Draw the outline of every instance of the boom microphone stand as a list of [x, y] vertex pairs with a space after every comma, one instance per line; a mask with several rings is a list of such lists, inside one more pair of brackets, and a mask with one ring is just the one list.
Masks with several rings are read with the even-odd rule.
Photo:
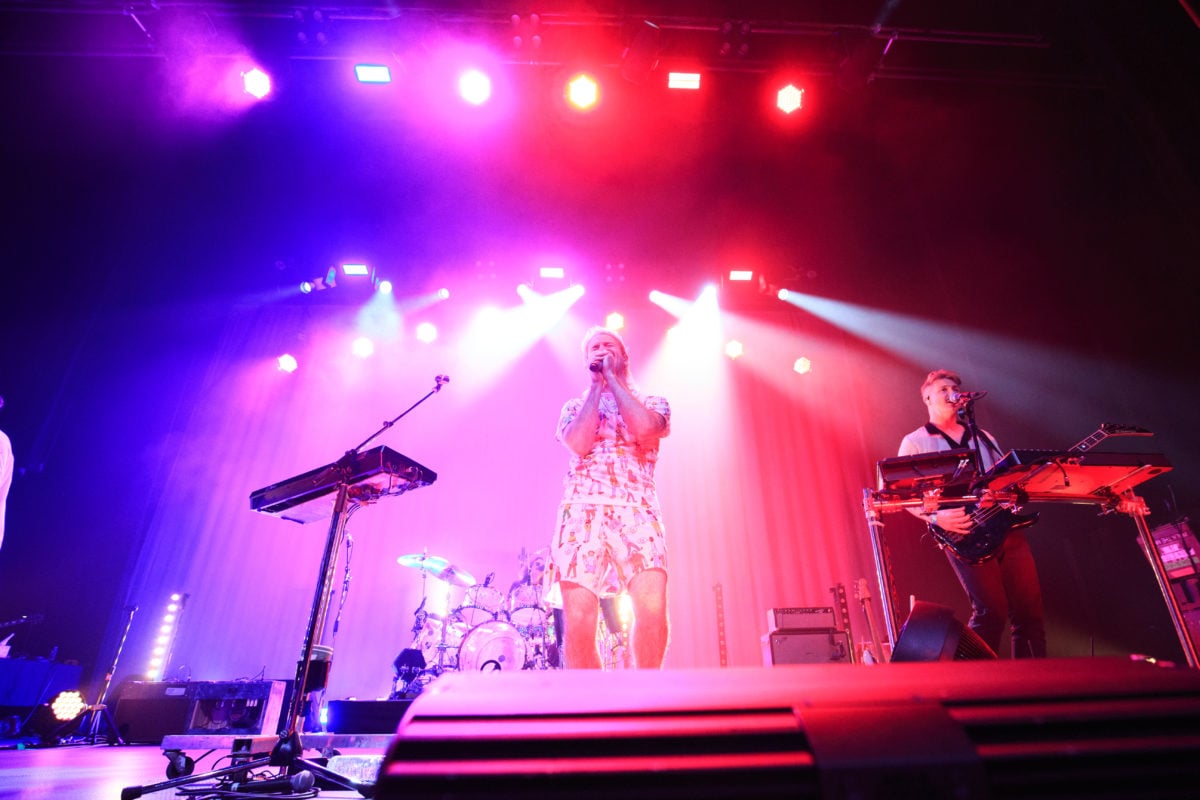
[[[288, 711], [288, 727], [267, 757], [238, 763], [203, 774], [183, 777], [147, 786], [125, 787], [120, 800], [133, 800], [146, 794], [210, 779], [234, 776], [236, 781], [225, 788], [212, 788], [213, 796], [243, 797], [247, 791], [259, 794], [293, 794], [312, 785], [312, 780], [303, 776], [303, 771], [343, 790], [357, 791], [362, 797], [373, 797], [375, 788], [373, 784], [361, 784], [302, 756], [304, 749], [301, 734], [304, 722], [305, 692], [314, 646], [324, 627], [336, 564], [336, 556], [349, 515], [349, 472], [353, 459], [363, 447], [392, 426], [448, 383], [449, 376], [439, 375], [435, 377], [435, 388], [392, 420], [384, 422], [382, 427], [336, 462], [343, 477], [337, 484], [335, 500], [302, 650]], [[278, 767], [281, 775], [292, 776], [277, 780], [257, 782], [243, 779], [249, 770], [267, 766]]]

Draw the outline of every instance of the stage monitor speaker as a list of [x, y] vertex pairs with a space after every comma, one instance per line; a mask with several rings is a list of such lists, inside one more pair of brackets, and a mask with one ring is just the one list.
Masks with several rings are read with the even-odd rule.
[[582, 800], [627, 796], [642, 798], [923, 798], [1141, 798], [1162, 789], [1200, 786], [1200, 672], [1123, 659], [1028, 659], [862, 665], [820, 664], [775, 667], [649, 671], [535, 671], [446, 674], [413, 701], [386, 753], [374, 794], [380, 800], [409, 800], [413, 797]]
[[143, 682], [133, 681], [122, 684], [113, 713], [113, 721], [122, 739], [131, 743], [142, 743], [159, 744], [165, 736], [182, 734], [187, 730], [191, 704], [189, 689], [190, 684], [186, 682]]
[[975, 632], [957, 620], [951, 608], [918, 600], [914, 605], [897, 638], [891, 658], [891, 662], [911, 662], [996, 659], [998, 655]]

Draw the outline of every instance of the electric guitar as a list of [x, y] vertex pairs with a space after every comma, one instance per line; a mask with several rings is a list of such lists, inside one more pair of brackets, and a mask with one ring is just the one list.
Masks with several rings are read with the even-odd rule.
[[[980, 564], [993, 556], [1000, 548], [1009, 532], [1031, 526], [1038, 520], [1039, 514], [1019, 514], [1007, 507], [998, 504], [980, 507], [972, 505], [967, 506], [970, 530], [961, 535], [946, 531], [933, 523], [929, 524], [930, 533], [941, 547], [950, 549], [958, 558], [971, 564]], [[1150, 431], [1134, 426], [1102, 423], [1097, 431], [1071, 447], [1065, 454], [1078, 454], [1088, 451], [1105, 439], [1118, 436], [1146, 436], [1153, 435]]]

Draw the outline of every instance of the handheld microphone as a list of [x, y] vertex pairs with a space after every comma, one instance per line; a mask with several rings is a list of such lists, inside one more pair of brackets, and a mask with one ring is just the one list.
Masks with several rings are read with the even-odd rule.
[[495, 571], [488, 574], [485, 578], [483, 585], [484, 587], [488, 587], [491, 583], [495, 576]]
[[988, 393], [984, 391], [973, 392], [969, 391], [963, 392], [953, 391], [949, 394], [948, 398], [951, 403], [956, 403], [971, 402], [985, 397]]
[[292, 775], [283, 777], [263, 780], [253, 780], [233, 783], [230, 787], [231, 792], [268, 794], [285, 793], [298, 793], [310, 791], [315, 786], [315, 779], [311, 771], [303, 770]]
[[601, 372], [603, 368], [603, 364], [602, 360], [597, 360], [589, 364], [589, 370], [593, 372]]

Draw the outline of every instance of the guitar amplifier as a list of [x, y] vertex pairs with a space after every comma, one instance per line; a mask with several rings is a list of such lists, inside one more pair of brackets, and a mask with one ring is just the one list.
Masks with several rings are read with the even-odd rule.
[[799, 608], [773, 608], [768, 610], [768, 619], [767, 628], [769, 632], [783, 629], [804, 630], [832, 630], [837, 627], [833, 607], [807, 607]]
[[233, 735], [273, 735], [279, 732], [283, 720], [284, 702], [288, 687], [284, 680], [230, 682], [200, 682], [192, 683], [190, 713], [186, 734]]
[[777, 630], [762, 637], [763, 660], [765, 666], [797, 664], [836, 663], [852, 663], [852, 654], [848, 637], [845, 632], [833, 630], [824, 631], [802, 630]]

